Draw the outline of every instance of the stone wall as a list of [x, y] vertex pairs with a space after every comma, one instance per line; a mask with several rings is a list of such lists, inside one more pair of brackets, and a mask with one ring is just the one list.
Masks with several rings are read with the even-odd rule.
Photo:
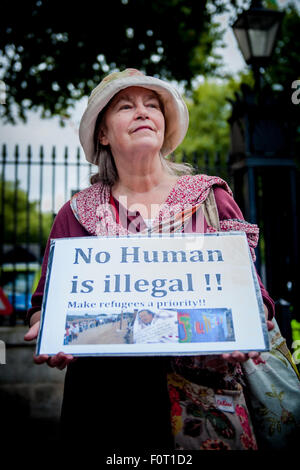
[[0, 401], [1, 435], [7, 437], [12, 436], [13, 441], [27, 439], [30, 434], [52, 440], [58, 437], [60, 413], [65, 372], [45, 365], [37, 365], [32, 361], [35, 348], [35, 342], [26, 342], [23, 338], [28, 329], [24, 326], [17, 326], [13, 327], [0, 327], [1, 352], [0, 365]]

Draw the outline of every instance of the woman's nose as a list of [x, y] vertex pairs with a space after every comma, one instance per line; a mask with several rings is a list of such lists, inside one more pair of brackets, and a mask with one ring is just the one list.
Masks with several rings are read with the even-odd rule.
[[143, 103], [138, 103], [136, 106], [136, 119], [147, 119], [148, 117], [148, 111], [146, 107], [145, 107]]

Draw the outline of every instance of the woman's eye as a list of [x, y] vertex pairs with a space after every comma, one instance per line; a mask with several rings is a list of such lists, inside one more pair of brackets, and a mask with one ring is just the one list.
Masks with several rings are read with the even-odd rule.
[[131, 105], [129, 104], [125, 104], [121, 106], [120, 105], [120, 110], [126, 109], [124, 110], [129, 109], [131, 108]]
[[148, 103], [148, 105], [147, 106], [152, 108], [159, 109], [160, 108], [158, 103], [155, 103], [151, 102], [153, 103]]

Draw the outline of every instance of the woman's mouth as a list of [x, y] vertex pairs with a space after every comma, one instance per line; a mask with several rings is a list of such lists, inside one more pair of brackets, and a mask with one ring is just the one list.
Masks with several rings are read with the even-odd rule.
[[149, 126], [139, 126], [139, 127], [133, 130], [133, 134], [134, 133], [141, 130], [148, 130], [153, 131], [153, 129]]

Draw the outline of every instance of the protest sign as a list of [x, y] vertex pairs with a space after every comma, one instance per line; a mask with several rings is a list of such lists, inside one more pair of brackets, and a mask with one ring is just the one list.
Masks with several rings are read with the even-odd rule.
[[61, 351], [75, 355], [179, 355], [210, 354], [234, 351], [267, 350], [269, 346], [261, 293], [245, 234], [241, 232], [206, 234], [184, 234], [120, 237], [92, 237], [57, 239], [51, 241], [45, 290], [42, 309], [41, 327], [37, 345], [37, 354], [55, 354]]

